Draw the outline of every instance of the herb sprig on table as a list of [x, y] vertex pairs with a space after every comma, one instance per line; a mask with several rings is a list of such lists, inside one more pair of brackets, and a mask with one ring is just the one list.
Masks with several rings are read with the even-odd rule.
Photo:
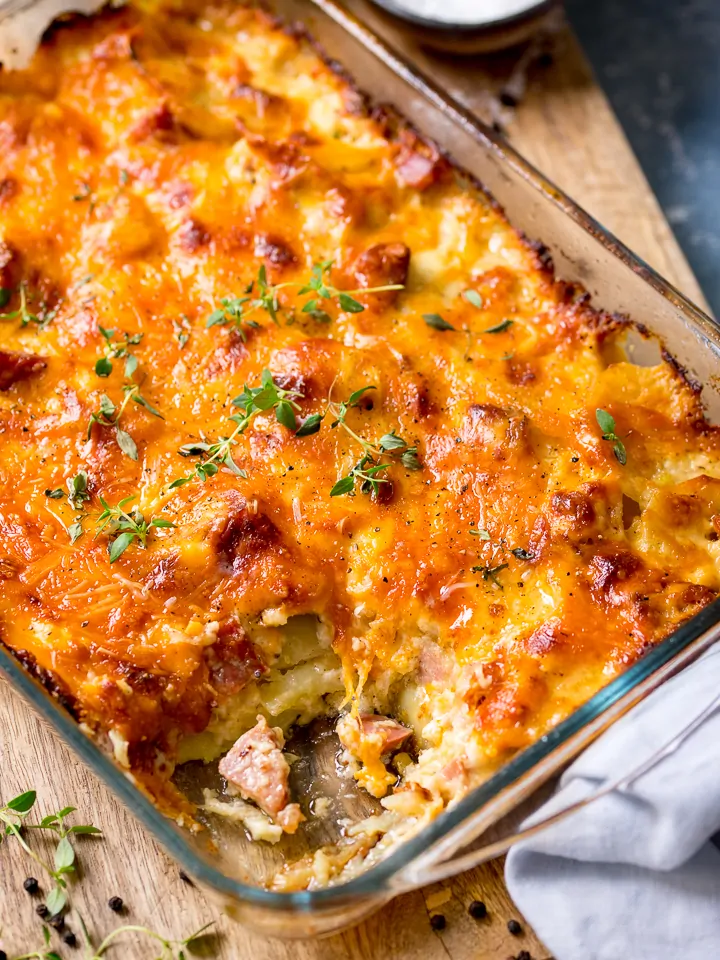
[[[36, 803], [37, 795], [35, 790], [27, 790], [0, 806], [0, 843], [14, 836], [25, 853], [34, 860], [53, 881], [53, 885], [46, 899], [42, 916], [59, 931], [65, 928], [65, 910], [69, 907], [67, 882], [70, 875], [76, 872], [77, 856], [73, 841], [77, 836], [86, 835], [102, 836], [102, 830], [91, 824], [69, 824], [67, 819], [77, 812], [75, 807], [68, 806], [45, 816], [37, 823], [28, 822], [28, 818]], [[167, 937], [145, 926], [137, 924], [125, 924], [113, 930], [95, 947], [82, 914], [75, 909], [83, 934], [86, 946], [85, 960], [101, 960], [124, 934], [136, 933], [160, 943], [161, 952], [156, 960], [189, 960], [186, 948], [205, 934], [215, 923], [210, 922], [182, 939]], [[52, 865], [44, 861], [30, 846], [25, 835], [30, 830], [51, 832], [57, 840]], [[61, 960], [60, 954], [51, 947], [51, 929], [43, 924], [43, 946], [17, 956], [12, 960]], [[38, 891], [38, 883], [33, 879], [24, 884], [26, 890], [33, 895]], [[73, 946], [77, 943], [74, 934], [70, 934]], [[63, 939], [69, 943], [67, 930]], [[59, 925], [53, 921], [61, 917]]]
[[[50, 914], [58, 914], [67, 904], [67, 876], [75, 872], [76, 852], [71, 840], [74, 836], [85, 834], [101, 834], [100, 829], [90, 824], [70, 825], [66, 823], [67, 818], [76, 811], [76, 807], [69, 806], [46, 816], [37, 824], [28, 823], [27, 818], [37, 799], [36, 791], [29, 790], [13, 798], [0, 808], [0, 823], [4, 824], [4, 837], [14, 836], [27, 854], [47, 873], [54, 883], [46, 898], [46, 907]], [[40, 830], [52, 832], [57, 839], [52, 865], [45, 862], [27, 843], [24, 834], [26, 830]]]
[[[106, 955], [109, 948], [114, 945], [117, 938], [126, 933], [139, 933], [156, 941], [161, 944], [161, 953], [155, 960], [189, 960], [185, 948], [204, 935], [215, 922], [210, 922], [197, 930], [185, 938], [178, 940], [165, 937], [149, 928], [141, 925], [124, 925], [117, 928], [104, 938], [97, 949], [93, 949], [92, 954], [87, 960], [99, 960]], [[86, 931], [86, 939], [90, 947], [89, 938]]]

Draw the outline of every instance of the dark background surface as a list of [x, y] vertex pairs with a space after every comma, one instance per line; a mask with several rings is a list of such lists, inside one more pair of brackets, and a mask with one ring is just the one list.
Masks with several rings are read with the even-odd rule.
[[720, 318], [720, 0], [566, 0], [567, 14], [643, 168], [716, 315]]

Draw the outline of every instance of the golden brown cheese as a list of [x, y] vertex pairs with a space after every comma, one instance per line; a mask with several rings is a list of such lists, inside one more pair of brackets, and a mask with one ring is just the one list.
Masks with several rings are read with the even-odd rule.
[[[449, 660], [461, 667], [461, 696], [488, 764], [533, 741], [715, 595], [719, 584], [720, 456], [717, 431], [705, 422], [698, 396], [671, 362], [641, 368], [616, 358], [625, 322], [596, 311], [578, 290], [554, 280], [546, 259], [512, 230], [496, 207], [408, 129], [363, 110], [360, 98], [301, 35], [285, 30], [265, 14], [231, 4], [190, 3], [147, 10], [144, 3], [55, 27], [27, 71], [0, 73], [0, 276], [4, 314], [0, 328], [0, 627], [1, 639], [72, 703], [79, 718], [99, 735], [110, 734], [119, 757], [160, 796], [180, 738], [205, 729], [215, 709], [267, 671], [267, 656], [247, 636], [248, 623], [274, 628], [296, 614], [319, 614], [331, 627], [350, 691], [391, 673], [435, 689]], [[236, 468], [170, 488], [204, 457], [182, 457], [180, 448], [230, 436], [242, 387], [258, 387], [265, 368], [298, 405], [297, 422], [324, 413], [319, 432], [299, 437], [269, 410], [257, 414], [231, 445]], [[372, 385], [346, 418], [352, 433], [373, 445], [392, 432], [417, 449], [417, 471], [386, 454], [377, 493], [329, 494], [359, 461], [364, 449], [327, 408]], [[259, 268], [279, 291], [277, 324], [261, 306], [248, 317], [255, 325], [207, 324], [223, 298], [257, 297]], [[131, 497], [125, 508], [175, 525], [150, 526], [144, 547], [136, 537], [116, 560], [118, 526], [99, 527], [102, 510]], [[302, 310], [312, 295], [299, 292], [316, 264], [333, 261], [323, 278], [339, 291], [400, 284], [405, 289], [352, 295], [364, 309], [328, 297], [318, 305], [327, 315]], [[597, 425], [597, 407], [611, 414], [628, 454], [623, 467]], [[115, 356], [108, 377], [95, 372], [107, 349], [103, 331], [138, 362]], [[451, 791], [467, 784], [462, 759], [443, 771]], [[86, 471], [88, 499], [67, 497], [67, 483]], [[119, 436], [111, 423], [124, 400]]]

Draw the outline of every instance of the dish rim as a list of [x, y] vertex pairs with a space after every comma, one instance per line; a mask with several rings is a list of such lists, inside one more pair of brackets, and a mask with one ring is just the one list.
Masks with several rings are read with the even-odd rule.
[[[399, 893], [389, 883], [400, 871], [533, 768], [705, 634], [720, 623], [720, 597], [682, 625], [540, 739], [516, 755], [488, 779], [372, 867], [346, 883], [311, 891], [272, 891], [234, 879], [210, 863], [188, 843], [185, 835], [103, 752], [68, 711], [41, 684], [0, 641], [0, 670], [9, 681], [51, 725], [101, 780], [128, 807], [150, 833], [186, 871], [204, 885], [240, 902], [276, 912], [291, 911], [308, 914], [356, 900], [376, 900]], [[364, 23], [333, 0], [310, 0], [308, 20], [312, 17], [312, 7], [320, 10], [359, 42], [422, 97], [463, 127], [485, 149], [491, 151], [545, 197], [700, 328], [710, 340], [720, 343], [720, 326], [593, 218], [503, 140]]]

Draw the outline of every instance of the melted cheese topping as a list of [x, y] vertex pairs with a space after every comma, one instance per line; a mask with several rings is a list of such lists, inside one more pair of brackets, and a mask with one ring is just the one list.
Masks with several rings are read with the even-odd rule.
[[[407, 777], [452, 799], [482, 771], [533, 741], [714, 596], [720, 585], [720, 454], [717, 431], [705, 422], [698, 397], [672, 362], [642, 368], [623, 361], [619, 341], [627, 324], [593, 309], [582, 292], [555, 280], [546, 258], [516, 233], [493, 204], [401, 123], [364, 111], [361, 99], [304, 38], [262, 14], [230, 3], [140, 4], [56, 27], [25, 71], [0, 73], [0, 264], [5, 316], [0, 327], [0, 634], [65, 699], [88, 727], [120, 746], [119, 759], [171, 809], [182, 804], [166, 784], [182, 741], [228, 719], [246, 695], [254, 723], [258, 680], [272, 666], [277, 712], [295, 720], [343, 685], [359, 704], [363, 689], [414, 726], [426, 757]], [[230, 435], [232, 400], [267, 368], [282, 388], [297, 391], [300, 421], [370, 384], [375, 388], [346, 417], [352, 432], [372, 443], [393, 431], [418, 449], [419, 471], [393, 461], [378, 494], [329, 495], [363, 454], [360, 445], [327, 414], [318, 433], [298, 438], [269, 411], [256, 416], [231, 449], [241, 477], [224, 466], [213, 476], [170, 489], [171, 482], [193, 470], [179, 448]], [[114, 427], [88, 424], [104, 393], [118, 409], [126, 394], [123, 357], [106, 378], [94, 371], [105, 345], [100, 328], [142, 338], [129, 348], [139, 363], [131, 378], [162, 419], [130, 398], [120, 422], [138, 450], [137, 461], [122, 451]], [[329, 323], [301, 310], [309, 295], [297, 292], [316, 262], [333, 260], [329, 283], [346, 290], [401, 282], [402, 292], [355, 295], [366, 309], [356, 313], [326, 299]], [[278, 324], [258, 308], [254, 327], [206, 326], [223, 297], [243, 297], [261, 265], [279, 290]], [[283, 624], [300, 614], [320, 617], [328, 643], [305, 680], [282, 668]], [[145, 519], [169, 520], [112, 562], [107, 550], [119, 531], [96, 526], [103, 499], [112, 506], [130, 496]], [[628, 453], [623, 467], [596, 423], [597, 407], [611, 414]], [[52, 491], [86, 471], [90, 500], [74, 505]], [[438, 331], [423, 319], [437, 313], [455, 329]], [[327, 661], [329, 642], [342, 662], [342, 675]], [[71, 543], [78, 518], [85, 532]]]

